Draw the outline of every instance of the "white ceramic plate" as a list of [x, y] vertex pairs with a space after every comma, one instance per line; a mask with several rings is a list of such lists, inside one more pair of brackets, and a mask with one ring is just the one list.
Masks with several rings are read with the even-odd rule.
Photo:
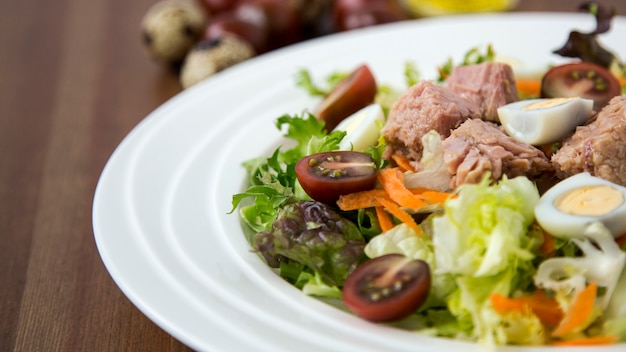
[[[314, 107], [317, 101], [295, 86], [294, 74], [301, 68], [309, 69], [317, 81], [338, 70], [348, 71], [364, 62], [371, 66], [378, 82], [404, 88], [403, 65], [407, 60], [416, 63], [424, 78], [434, 78], [438, 67], [451, 56], [457, 63], [468, 49], [492, 44], [499, 56], [518, 59], [519, 69], [540, 69], [563, 60], [550, 53], [562, 45], [572, 27], [587, 31], [595, 27], [593, 17], [582, 14], [517, 14], [450, 17], [399, 23], [335, 35], [303, 43], [247, 61], [179, 94], [149, 115], [127, 136], [111, 157], [103, 172], [96, 191], [93, 210], [94, 233], [100, 254], [112, 277], [126, 295], [138, 308], [163, 329], [194, 349], [217, 351], [416, 351], [482, 350], [475, 344], [428, 337], [363, 321], [343, 311], [305, 295], [279, 278], [255, 254], [250, 253], [237, 215], [228, 215], [232, 195], [244, 189], [246, 175], [240, 164], [247, 159], [272, 152], [281, 142], [281, 133], [274, 128], [274, 119], [283, 114], [298, 114]], [[622, 56], [626, 56], [626, 44], [620, 36], [626, 33], [626, 18], [617, 18], [610, 33], [600, 39]], [[622, 345], [610, 347], [605, 351], [624, 350]], [[551, 349], [517, 349], [541, 351]]]

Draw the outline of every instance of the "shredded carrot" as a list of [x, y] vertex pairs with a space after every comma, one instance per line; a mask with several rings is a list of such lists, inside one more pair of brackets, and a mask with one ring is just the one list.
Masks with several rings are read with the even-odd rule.
[[420, 195], [421, 198], [428, 203], [433, 204], [437, 204], [442, 203], [448, 199], [457, 197], [457, 195], [452, 193], [434, 191], [430, 190], [428, 191], [422, 192]]
[[604, 345], [613, 344], [619, 341], [620, 338], [617, 336], [596, 336], [592, 337], [586, 337], [567, 340], [555, 341], [551, 345], [558, 346], [579, 346], [600, 345]]
[[421, 208], [427, 204], [405, 187], [401, 171], [397, 168], [386, 168], [388, 169], [383, 169], [378, 172], [378, 180], [391, 199], [403, 207], [415, 210]]
[[380, 203], [380, 205], [384, 207], [387, 212], [391, 213], [395, 217], [416, 231], [417, 234], [421, 235], [422, 233], [420, 228], [410, 214], [403, 210], [396, 204], [392, 201], [382, 198], [378, 200]]
[[337, 202], [339, 208], [344, 211], [356, 210], [366, 208], [374, 207], [378, 204], [377, 199], [383, 198], [390, 199], [386, 191], [382, 189], [373, 189], [371, 190], [363, 191], [340, 196]]
[[405, 157], [397, 154], [393, 154], [391, 158], [396, 164], [399, 168], [400, 170], [405, 171], [415, 171], [415, 170], [410, 163], [410, 161]]
[[376, 206], [375, 209], [380, 228], [382, 232], [386, 232], [394, 227], [393, 221], [389, 215], [385, 210], [383, 206]]
[[597, 284], [593, 282], [576, 295], [570, 307], [557, 327], [552, 333], [552, 336], [560, 337], [576, 331], [582, 327], [588, 322], [588, 320], [593, 312], [593, 308], [597, 293]]
[[540, 253], [548, 257], [552, 256], [556, 251], [556, 247], [555, 238], [550, 234], [544, 231], [543, 234], [544, 238], [543, 242], [539, 248]]
[[546, 296], [543, 291], [537, 291], [532, 295], [524, 296], [515, 298], [511, 298], [495, 293], [490, 296], [491, 304], [498, 313], [502, 314], [515, 311], [523, 313], [527, 312], [531, 312], [538, 317], [540, 321], [544, 324], [553, 326], [559, 324], [563, 316], [563, 313], [558, 303], [554, 298]]
[[516, 86], [517, 90], [520, 95], [538, 97], [540, 96], [541, 86], [541, 80], [537, 79], [516, 79]]

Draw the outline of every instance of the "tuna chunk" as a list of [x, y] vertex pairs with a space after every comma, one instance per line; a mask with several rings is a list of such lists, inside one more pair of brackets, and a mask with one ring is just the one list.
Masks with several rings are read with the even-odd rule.
[[535, 147], [519, 141], [509, 136], [495, 124], [478, 119], [468, 119], [450, 134], [443, 142], [444, 154], [444, 161], [452, 175], [451, 188], [467, 183], [479, 183], [487, 172], [491, 172], [491, 178], [495, 180], [500, 179], [504, 174], [509, 177], [524, 176], [532, 178], [552, 169], [551, 164], [543, 152]]
[[433, 129], [443, 137], [449, 136], [452, 130], [457, 127], [468, 118], [480, 118], [480, 113], [478, 107], [453, 93], [446, 87], [430, 81], [421, 81], [407, 90], [393, 105], [389, 113], [388, 120], [382, 131], [387, 143], [388, 148], [386, 152], [386, 156], [397, 153], [415, 161], [420, 159], [422, 151], [421, 138]]
[[598, 113], [595, 120], [587, 125], [578, 127], [573, 135], [565, 140], [561, 148], [555, 153], [551, 159], [558, 177], [565, 178], [583, 172], [588, 172], [593, 175], [621, 185], [626, 187], [626, 94], [612, 98], [608, 104]]
[[488, 121], [499, 122], [497, 112], [497, 108], [502, 106], [519, 100], [513, 72], [510, 66], [504, 63], [488, 62], [479, 64], [455, 67], [446, 80], [446, 86], [466, 100], [472, 101], [474, 105], [478, 106], [480, 109], [481, 118]]

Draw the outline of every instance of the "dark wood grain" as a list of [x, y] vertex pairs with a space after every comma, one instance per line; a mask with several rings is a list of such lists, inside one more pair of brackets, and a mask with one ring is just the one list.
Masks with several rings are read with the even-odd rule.
[[[0, 351], [184, 351], [188, 349], [151, 322], [131, 304], [116, 286], [102, 264], [93, 238], [91, 212], [94, 191], [99, 176], [108, 158], [125, 135], [149, 112], [180, 91], [177, 75], [151, 61], [143, 50], [139, 28], [142, 17], [154, 0], [63, 0], [47, 1], [25, 0], [0, 0], [0, 322]], [[515, 11], [575, 11], [575, 2], [568, 0], [521, 0]], [[615, 6], [619, 14], [626, 14], [626, 0], [612, 0], [605, 3]]]

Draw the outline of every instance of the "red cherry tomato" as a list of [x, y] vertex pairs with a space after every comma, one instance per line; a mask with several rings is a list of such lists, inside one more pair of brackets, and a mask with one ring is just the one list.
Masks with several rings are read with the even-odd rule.
[[231, 13], [223, 13], [213, 17], [205, 29], [203, 36], [203, 39], [211, 39], [220, 37], [226, 34], [233, 34], [248, 42], [255, 50], [257, 54], [263, 53], [268, 50], [268, 38], [267, 33], [263, 28], [259, 28], [256, 24], [244, 21], [236, 17]]
[[351, 30], [359, 28], [363, 28], [376, 25], [400, 21], [402, 18], [397, 16], [395, 13], [385, 9], [373, 9], [363, 8], [350, 13], [345, 16], [342, 21], [338, 23], [338, 29], [341, 31]]
[[239, 0], [196, 0], [196, 2], [202, 6], [208, 13], [209, 15], [213, 15], [230, 10], [235, 7]]
[[376, 322], [388, 322], [402, 319], [413, 313], [423, 304], [427, 297], [431, 286], [431, 278], [430, 269], [427, 263], [421, 260], [413, 260], [401, 254], [389, 254], [365, 262], [356, 268], [348, 277], [343, 288], [343, 300], [347, 307], [357, 315], [365, 319]]
[[348, 151], [337, 151], [314, 154], [307, 156], [298, 161], [295, 168], [297, 178], [305, 192], [314, 200], [328, 204], [335, 204], [340, 195], [373, 189], [376, 183], [377, 167], [372, 157], [364, 153]]
[[621, 87], [619, 82], [615, 76], [606, 69], [593, 63], [582, 62], [561, 65], [552, 68], [543, 76], [541, 86], [541, 96], [545, 98], [566, 97], [582, 97], [594, 100], [594, 109], [599, 110], [608, 103], [611, 98], [621, 94]]
[[333, 7], [333, 19], [338, 30], [342, 31], [371, 26], [375, 25], [403, 20], [408, 17], [396, 1], [390, 0], [337, 0]]
[[235, 16], [244, 21], [256, 24], [260, 28], [264, 28], [270, 40], [269, 44], [271, 48], [276, 48], [299, 41], [300, 26], [298, 14], [295, 7], [291, 6], [288, 1], [282, 0], [241, 0], [234, 10]]
[[331, 131], [344, 119], [364, 107], [370, 104], [374, 101], [377, 90], [377, 85], [374, 77], [371, 71], [367, 65], [361, 65], [348, 76], [344, 79], [328, 94], [317, 108], [315, 115], [319, 119], [324, 121], [326, 130]]

